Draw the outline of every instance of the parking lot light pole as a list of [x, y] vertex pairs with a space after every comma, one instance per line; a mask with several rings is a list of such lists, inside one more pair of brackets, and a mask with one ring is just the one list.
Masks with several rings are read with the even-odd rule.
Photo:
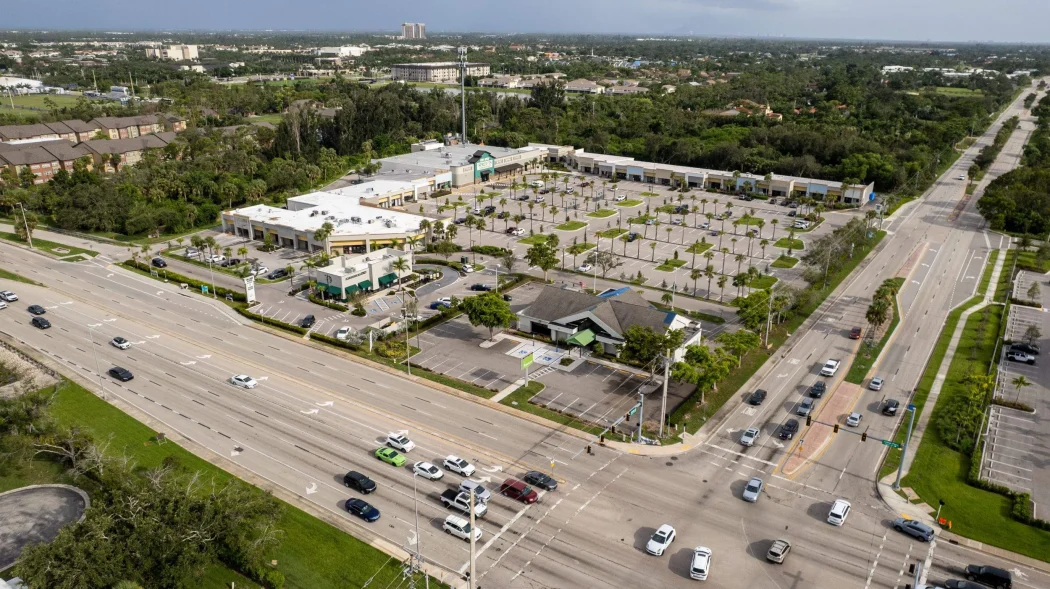
[[595, 263], [593, 265], [593, 277], [592, 290], [597, 291], [596, 284], [597, 276], [598, 260], [598, 256], [600, 252], [600, 236], [596, 235], [595, 253], [594, 255], [595, 259]]

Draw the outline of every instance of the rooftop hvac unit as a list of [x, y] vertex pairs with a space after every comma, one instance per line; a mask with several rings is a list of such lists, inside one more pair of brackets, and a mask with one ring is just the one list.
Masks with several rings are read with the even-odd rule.
[[309, 216], [312, 217], [317, 216], [319, 213], [319, 211], [315, 211], [317, 210], [314, 211], [313, 210]]
[[344, 219], [339, 219], [338, 223], [341, 224], [346, 224], [350, 222], [350, 220], [346, 218], [342, 218]]
[[394, 226], [394, 222], [391, 220], [386, 220], [384, 223], [384, 225], [388, 228], [390, 228]]
[[362, 221], [363, 220], [359, 217], [351, 217], [351, 222], [353, 223], [360, 224]]
[[327, 215], [328, 213], [328, 211], [326, 210], [322, 210], [321, 213], [323, 215]]

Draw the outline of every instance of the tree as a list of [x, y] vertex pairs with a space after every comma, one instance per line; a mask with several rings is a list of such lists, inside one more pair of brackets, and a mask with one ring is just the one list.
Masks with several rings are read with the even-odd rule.
[[[398, 278], [399, 282], [401, 282], [400, 275], [411, 270], [411, 267], [407, 260], [399, 256], [391, 264], [391, 268], [398, 274]], [[402, 291], [404, 285], [401, 283], [400, 286]]]
[[1026, 329], [1023, 335], [1024, 342], [1030, 345], [1033, 345], [1035, 341], [1041, 338], [1041, 331], [1039, 327], [1034, 324], [1030, 324]]
[[622, 263], [617, 256], [610, 251], [592, 251], [585, 260], [601, 270], [602, 276], [604, 279], [608, 272], [622, 265]]
[[498, 327], [503, 328], [508, 327], [516, 317], [507, 301], [495, 292], [488, 292], [476, 296], [466, 297], [460, 302], [459, 309], [465, 313], [473, 326], [483, 326], [488, 328], [490, 332], [490, 339], [493, 339], [494, 329]]
[[30, 211], [25, 211], [25, 219], [20, 219], [21, 215], [16, 215], [12, 221], [17, 235], [22, 241], [28, 241], [31, 237], [33, 232], [38, 224], [38, 220], [37, 215]]
[[747, 330], [739, 330], [735, 332], [724, 331], [716, 337], [716, 341], [722, 345], [727, 351], [735, 356], [738, 368], [742, 361], [742, 357], [749, 352], [756, 349], [760, 346], [761, 341], [757, 333]]
[[724, 288], [728, 280], [728, 276], [721, 274], [719, 278], [717, 283], [720, 288], [720, 297], [719, 302], [722, 302], [724, 298]]
[[1027, 294], [1029, 301], [1036, 302], [1040, 302], [1040, 288], [1038, 282], [1032, 282], [1031, 287], [1027, 290]]
[[516, 255], [513, 250], [508, 250], [500, 259], [503, 266], [506, 270], [508, 274], [514, 273], [513, 272], [518, 260]]
[[444, 257], [446, 261], [450, 259], [451, 255], [460, 250], [454, 242], [446, 240], [442, 240], [433, 245], [433, 251], [438, 254]]
[[648, 365], [653, 359], [678, 349], [682, 344], [684, 337], [682, 330], [673, 329], [660, 334], [648, 326], [632, 325], [624, 331], [624, 343], [621, 350], [621, 356], [628, 360]]
[[681, 382], [687, 382], [695, 385], [700, 393], [700, 405], [704, 404], [706, 393], [715, 388], [718, 382], [727, 377], [733, 367], [734, 359], [723, 348], [719, 347], [712, 350], [704, 345], [691, 345], [686, 348], [682, 361], [675, 363], [672, 369], [672, 378]]
[[327, 241], [335, 229], [331, 222], [326, 221], [314, 232], [313, 237], [314, 240], [322, 244], [322, 249], [326, 252], [328, 252], [328, 245]]
[[1021, 389], [1028, 386], [1032, 384], [1031, 382], [1026, 379], [1024, 375], [1020, 375], [1011, 380], [1011, 384], [1015, 387], [1016, 391], [1015, 399], [1015, 403], [1019, 400], [1019, 396]]
[[[558, 264], [557, 247], [557, 241], [548, 238], [548, 239], [535, 244], [526, 251], [525, 258], [529, 265], [539, 267], [544, 273], [544, 280], [548, 280], [548, 272]], [[556, 236], [549, 236], [555, 239]]]

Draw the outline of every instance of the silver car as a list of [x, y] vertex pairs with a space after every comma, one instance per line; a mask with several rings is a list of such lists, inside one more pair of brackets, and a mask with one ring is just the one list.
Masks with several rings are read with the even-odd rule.
[[846, 419], [846, 425], [851, 427], [855, 427], [859, 426], [862, 419], [862, 414], [857, 412], [851, 412]]
[[741, 444], [748, 447], [753, 446], [756, 440], [760, 435], [761, 432], [759, 428], [755, 427], [750, 427], [743, 433], [740, 439]]
[[876, 377], [871, 379], [868, 387], [870, 390], [879, 391], [882, 389], [884, 383], [884, 379], [880, 377]]
[[743, 499], [750, 502], [757, 502], [764, 484], [762, 479], [758, 477], [753, 477], [747, 484], [742, 494]]

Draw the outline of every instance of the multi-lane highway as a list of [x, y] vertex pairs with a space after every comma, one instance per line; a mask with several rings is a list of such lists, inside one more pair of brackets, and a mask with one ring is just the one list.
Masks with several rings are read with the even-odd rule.
[[[914, 383], [947, 311], [973, 292], [987, 249], [1000, 246], [985, 235], [970, 203], [958, 217], [949, 217], [963, 195], [964, 182], [954, 180], [998, 127], [994, 126], [924, 197], [886, 223], [890, 234], [870, 260], [837, 291], [806, 330], [755, 384], [771, 392], [765, 404], [752, 413], [733, 401], [717, 430], [686, 454], [663, 457], [636, 456], [598, 447], [591, 456], [581, 436], [515, 417], [486, 402], [446, 393], [286, 336], [259, 330], [221, 304], [97, 261], [68, 264], [0, 243], [0, 266], [46, 284], [47, 288], [5, 283], [22, 298], [0, 313], [0, 329], [87, 380], [101, 381], [107, 397], [149, 415], [163, 432], [193, 440], [210, 458], [235, 465], [279, 492], [326, 512], [351, 533], [378, 544], [413, 549], [417, 541], [433, 570], [455, 579], [468, 565], [467, 543], [442, 534], [441, 523], [448, 512], [436, 497], [463, 478], [447, 472], [441, 481], [413, 479], [410, 469], [386, 465], [372, 456], [390, 431], [405, 431], [418, 445], [407, 458], [438, 463], [449, 453], [465, 457], [480, 469], [475, 478], [490, 487], [530, 469], [553, 471], [561, 486], [530, 507], [496, 496], [483, 520], [477, 567], [480, 587], [678, 587], [687, 582], [692, 547], [705, 544], [715, 552], [709, 585], [716, 587], [903, 587], [910, 562], [930, 561], [932, 581], [956, 575], [959, 567], [973, 561], [1016, 566], [953, 546], [917, 543], [887, 527], [893, 515], [877, 497], [872, 479], [883, 447], [840, 436], [811, 461], [785, 471], [791, 444], [777, 445], [771, 435], [829, 356], [848, 361], [856, 342], [845, 337], [850, 327], [861, 325], [871, 291], [915, 257], [902, 297], [907, 318], [879, 366], [888, 382], [882, 394], [903, 399]], [[380, 488], [366, 498], [382, 511], [382, 518], [371, 525], [349, 517], [340, 506], [350, 494], [341, 479], [351, 469], [369, 474]], [[662, 558], [644, 553], [647, 538], [664, 522], [677, 527], [677, 539]], [[897, 422], [869, 411], [873, 394], [865, 393], [856, 403], [873, 435], [887, 438]], [[771, 565], [763, 559], [769, 544], [777, 537], [788, 537], [795, 547], [784, 566]], [[825, 523], [831, 502], [843, 496], [854, 506], [844, 527]], [[742, 487], [751, 476], [763, 476], [767, 486], [756, 504], [741, 501]], [[31, 327], [25, 307], [42, 304], [53, 327], [45, 331]], [[1018, 587], [1049, 587], [1050, 576], [1019, 568]], [[750, 449], [738, 445], [739, 430], [761, 425], [764, 436]], [[121, 384], [104, 374], [114, 364], [133, 370], [135, 379]], [[260, 381], [255, 389], [234, 388], [227, 379], [242, 372]], [[132, 341], [131, 349], [121, 351], [107, 342], [116, 335]], [[1018, 111], [1018, 101], [1003, 116]]]

